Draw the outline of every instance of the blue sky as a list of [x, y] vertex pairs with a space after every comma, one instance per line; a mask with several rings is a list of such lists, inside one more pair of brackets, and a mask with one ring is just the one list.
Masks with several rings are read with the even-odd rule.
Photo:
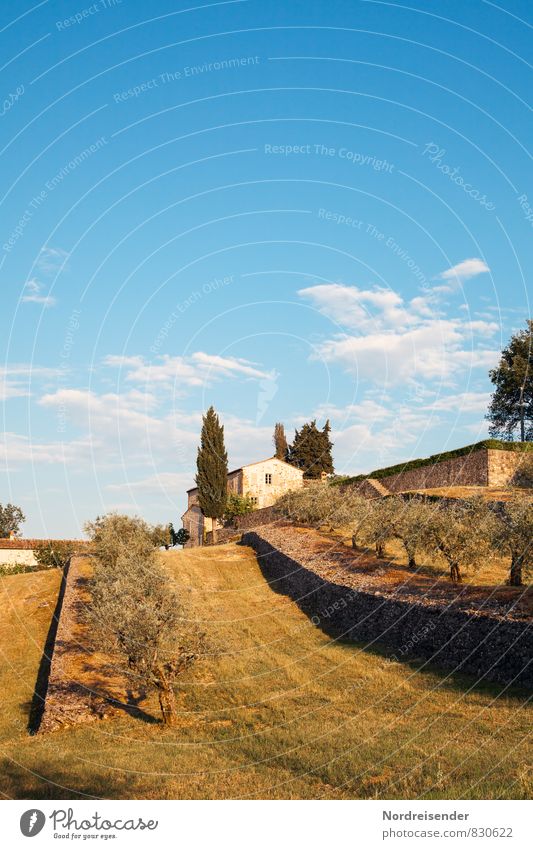
[[399, 3], [358, 0], [266, 4], [255, 0], [209, 4], [172, 2], [22, 2], [1, 7], [2, 87], [0, 280], [2, 285], [3, 500], [20, 504], [28, 515], [24, 535], [79, 535], [83, 522], [111, 508], [141, 514], [151, 521], [179, 521], [186, 488], [192, 484], [202, 411], [213, 403], [224, 424], [231, 467], [271, 455], [273, 423], [283, 420], [289, 433], [310, 417], [332, 422], [336, 470], [354, 473], [473, 442], [486, 436], [484, 417], [490, 386], [487, 374], [509, 334], [530, 316], [533, 203], [530, 145], [531, 5], [527, 0]]

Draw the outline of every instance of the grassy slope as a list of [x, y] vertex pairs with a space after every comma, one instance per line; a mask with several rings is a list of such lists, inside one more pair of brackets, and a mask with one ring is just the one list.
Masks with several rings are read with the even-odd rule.
[[363, 652], [357, 645], [333, 644], [290, 601], [268, 589], [251, 551], [230, 544], [215, 549], [167, 553], [164, 561], [189, 600], [197, 618], [205, 622], [218, 654], [197, 667], [194, 678], [184, 684], [180, 698], [182, 717], [180, 728], [167, 731], [157, 724], [127, 716], [30, 739], [25, 731], [26, 702], [39, 659], [36, 644], [44, 642], [52, 607], [38, 607], [55, 599], [54, 575], [43, 573], [2, 578], [4, 613], [0, 648], [5, 654], [0, 672], [2, 700], [0, 743], [5, 758], [0, 786], [5, 796], [67, 798], [82, 795], [112, 797], [182, 798], [215, 797], [303, 798], [406, 797], [530, 797], [533, 777], [526, 765], [533, 760], [526, 736], [531, 726], [523, 693], [498, 697], [499, 687], [471, 688], [471, 678], [447, 678], [434, 671], [416, 671], [414, 666], [390, 662], [377, 652]]

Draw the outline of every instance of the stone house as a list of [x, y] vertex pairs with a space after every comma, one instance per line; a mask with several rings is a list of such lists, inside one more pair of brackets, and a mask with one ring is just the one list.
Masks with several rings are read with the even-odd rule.
[[[257, 509], [271, 506], [284, 493], [289, 490], [303, 487], [303, 471], [274, 457], [260, 461], [243, 466], [228, 473], [227, 482], [228, 491], [243, 496], [249, 495]], [[198, 490], [196, 486], [187, 491], [188, 501], [187, 511], [181, 516], [183, 527], [190, 533], [189, 547], [203, 544], [204, 535], [212, 530], [213, 520], [203, 515], [198, 502]], [[217, 521], [217, 528], [222, 525]]]

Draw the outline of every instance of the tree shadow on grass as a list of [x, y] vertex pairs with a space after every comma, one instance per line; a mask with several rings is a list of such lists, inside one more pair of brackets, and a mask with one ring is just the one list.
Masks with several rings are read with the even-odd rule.
[[[72, 681], [64, 684], [62, 688], [54, 688], [54, 700], [64, 704], [70, 704], [72, 712], [72, 722], [65, 713], [65, 728], [75, 726], [91, 720], [97, 720], [119, 715], [123, 713], [132, 718], [151, 725], [162, 724], [162, 720], [149, 713], [139, 705], [146, 700], [146, 693], [135, 694], [129, 688], [126, 692], [124, 698], [119, 698], [117, 694], [104, 687], [99, 682], [80, 684]], [[33, 702], [23, 702], [20, 707], [25, 711], [32, 710]], [[81, 716], [76, 720], [76, 711]], [[36, 731], [31, 733], [35, 734], [39, 729], [39, 725]]]
[[98, 799], [115, 798], [127, 799], [132, 797], [132, 775], [112, 770], [106, 771], [104, 767], [99, 770], [86, 763], [50, 764], [49, 760], [32, 758], [27, 766], [5, 758], [0, 763], [0, 793], [3, 798], [14, 799], [75, 799], [94, 798]]
[[447, 618], [447, 610], [412, 604], [400, 599], [393, 600], [328, 581], [310, 569], [267, 546], [260, 554], [256, 552], [258, 564], [271, 590], [292, 600], [317, 628], [347, 652], [364, 651], [393, 662], [405, 664], [414, 671], [438, 677], [444, 686], [451, 686], [461, 692], [483, 693], [492, 698], [515, 698], [523, 702], [532, 698], [530, 686], [532, 659], [521, 661], [531, 638], [531, 630], [526, 625], [517, 641], [513, 662], [523, 680], [514, 683], [513, 676], [506, 668], [505, 652], [500, 657], [491, 650], [492, 629], [498, 629], [497, 619], [482, 626], [479, 620], [461, 611]]

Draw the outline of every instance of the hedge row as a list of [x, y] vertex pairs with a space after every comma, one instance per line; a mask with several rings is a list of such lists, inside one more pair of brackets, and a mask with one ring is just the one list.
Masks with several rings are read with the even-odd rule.
[[443, 461], [468, 455], [483, 448], [510, 451], [533, 451], [533, 442], [522, 443], [518, 442], [508, 442], [492, 439], [488, 439], [471, 445], [423, 458], [413, 460], [376, 470], [366, 474], [348, 477], [340, 477], [331, 482], [335, 485], [357, 483], [368, 478], [380, 479], [411, 470], [436, 464]]
[[18, 564], [6, 564], [0, 565], [0, 577], [18, 574], [30, 573], [47, 570], [56, 567], [39, 564]]

